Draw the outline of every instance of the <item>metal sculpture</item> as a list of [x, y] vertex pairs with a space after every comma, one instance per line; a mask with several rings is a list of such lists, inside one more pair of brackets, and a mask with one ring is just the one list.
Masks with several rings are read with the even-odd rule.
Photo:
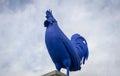
[[62, 67], [63, 68], [67, 69], [67, 76], [69, 76], [69, 71], [76, 71], [81, 69], [81, 65], [85, 63], [85, 60], [89, 59], [88, 58], [88, 56], [89, 54], [86, 40], [81, 36], [78, 34], [76, 34], [72, 35], [71, 40], [69, 40], [66, 36], [61, 30], [58, 25], [56, 19], [53, 17], [52, 12], [51, 10], [47, 10], [46, 13], [46, 18], [47, 18], [44, 23], [45, 28], [46, 26], [45, 41], [46, 45], [49, 53], [51, 57], [51, 58], [55, 65], [57, 70], [60, 71]]

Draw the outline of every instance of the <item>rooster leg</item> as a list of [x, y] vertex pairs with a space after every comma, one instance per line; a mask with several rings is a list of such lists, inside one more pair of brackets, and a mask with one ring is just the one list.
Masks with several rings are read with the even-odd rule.
[[67, 76], [69, 76], [69, 67], [67, 67]]

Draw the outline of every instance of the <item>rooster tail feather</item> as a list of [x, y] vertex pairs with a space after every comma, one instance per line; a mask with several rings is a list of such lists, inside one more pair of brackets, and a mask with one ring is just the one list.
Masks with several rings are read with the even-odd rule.
[[84, 37], [83, 37], [78, 34], [74, 34], [73, 36], [72, 34], [71, 41], [73, 44], [73, 46], [74, 44], [77, 49], [77, 51], [81, 60], [82, 60], [84, 65], [85, 61], [86, 60], [87, 60], [89, 55], [88, 46], [87, 47], [87, 42]]

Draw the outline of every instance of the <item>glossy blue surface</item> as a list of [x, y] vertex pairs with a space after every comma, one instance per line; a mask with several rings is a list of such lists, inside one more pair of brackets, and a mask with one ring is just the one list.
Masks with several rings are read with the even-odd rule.
[[81, 69], [81, 64], [84, 64], [86, 59], [88, 59], [88, 56], [89, 54], [86, 40], [81, 36], [78, 34], [76, 34], [72, 35], [71, 40], [69, 40], [66, 36], [61, 30], [58, 25], [56, 20], [55, 19], [52, 14], [52, 11], [51, 10], [47, 10], [46, 12], [46, 16], [47, 20], [45, 20], [44, 25], [46, 27], [45, 40], [46, 45], [49, 53], [51, 57], [51, 58], [55, 65], [57, 70], [60, 71], [61, 68], [63, 68], [67, 69], [67, 76], [69, 76], [69, 71], [76, 71]]

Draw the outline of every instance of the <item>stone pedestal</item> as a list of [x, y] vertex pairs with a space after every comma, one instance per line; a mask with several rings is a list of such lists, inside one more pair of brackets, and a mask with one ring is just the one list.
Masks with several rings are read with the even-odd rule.
[[59, 72], [55, 70], [56, 71], [53, 71], [43, 75], [41, 76], [67, 76], [63, 73]]

